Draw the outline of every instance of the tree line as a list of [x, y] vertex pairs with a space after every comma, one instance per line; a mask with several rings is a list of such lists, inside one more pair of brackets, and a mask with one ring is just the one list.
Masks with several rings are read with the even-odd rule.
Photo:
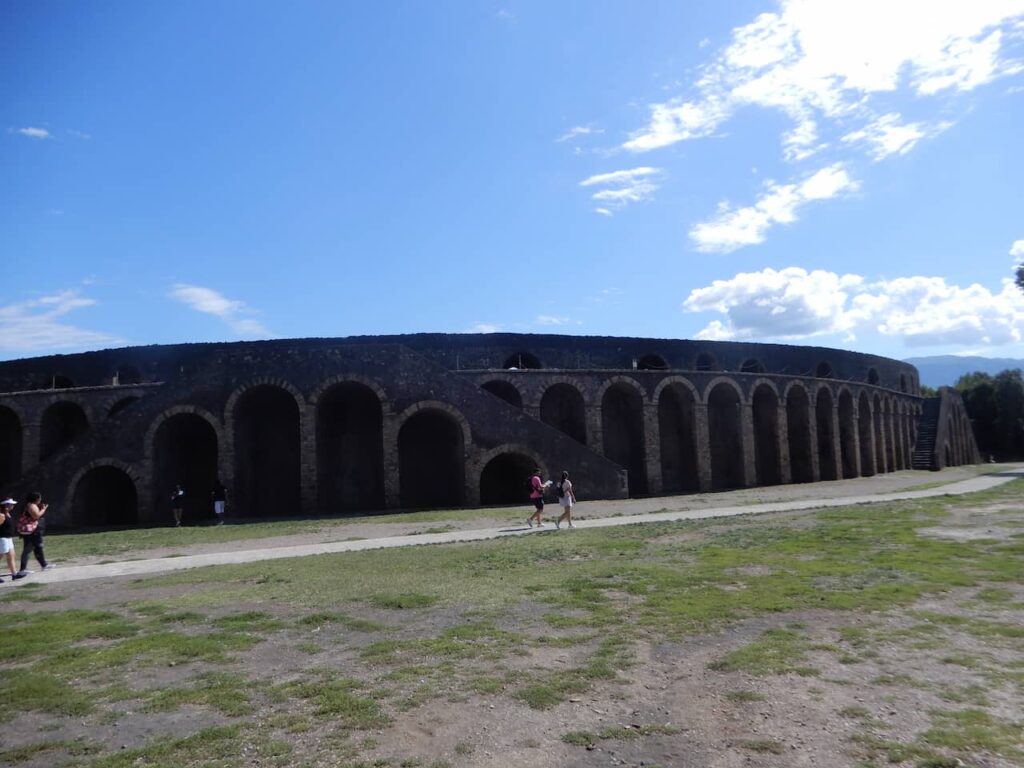
[[1024, 458], [1024, 380], [1021, 369], [1003, 370], [994, 376], [981, 372], [965, 374], [959, 378], [954, 387], [961, 394], [967, 414], [971, 421], [976, 442], [983, 458], [995, 457], [999, 461]]

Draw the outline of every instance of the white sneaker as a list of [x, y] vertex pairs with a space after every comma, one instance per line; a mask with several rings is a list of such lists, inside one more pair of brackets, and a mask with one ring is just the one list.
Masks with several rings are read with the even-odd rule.
[[528, 518], [526, 522], [529, 528], [532, 528], [533, 526], [532, 518]]
[[57, 564], [51, 563], [49, 563], [45, 566], [44, 566], [42, 570], [45, 571], [51, 570], [55, 568]]
[[568, 522], [568, 526], [570, 529], [574, 529], [576, 527], [571, 521], [569, 524]]

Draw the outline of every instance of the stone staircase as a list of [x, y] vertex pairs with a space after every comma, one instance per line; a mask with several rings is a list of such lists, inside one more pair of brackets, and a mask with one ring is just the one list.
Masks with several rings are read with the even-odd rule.
[[924, 399], [922, 413], [918, 423], [917, 437], [913, 452], [911, 465], [913, 469], [924, 470], [938, 469], [934, 461], [935, 443], [941, 400], [940, 396]]

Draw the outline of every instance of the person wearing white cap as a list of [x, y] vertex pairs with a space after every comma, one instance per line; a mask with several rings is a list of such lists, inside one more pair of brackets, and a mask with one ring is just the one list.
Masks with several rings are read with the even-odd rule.
[[12, 514], [17, 501], [8, 497], [0, 501], [0, 554], [5, 555], [12, 580], [24, 577], [15, 568], [15, 550], [14, 545], [15, 525]]

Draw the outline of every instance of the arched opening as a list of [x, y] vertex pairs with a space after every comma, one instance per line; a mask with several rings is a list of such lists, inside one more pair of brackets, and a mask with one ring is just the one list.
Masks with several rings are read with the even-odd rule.
[[301, 514], [300, 493], [300, 413], [295, 398], [286, 389], [270, 384], [256, 386], [246, 391], [239, 397], [234, 409], [235, 510], [245, 516], [285, 516]]
[[384, 508], [383, 420], [381, 403], [376, 393], [367, 386], [354, 382], [343, 382], [330, 387], [319, 397], [316, 416], [318, 491], [318, 507], [320, 514], [329, 515], [346, 511]]
[[541, 361], [535, 356], [527, 352], [518, 352], [509, 356], [505, 361], [502, 367], [506, 369], [542, 369]]
[[765, 370], [764, 365], [757, 359], [750, 358], [743, 361], [740, 368], [740, 373], [763, 373]]
[[780, 456], [778, 446], [778, 397], [772, 388], [764, 383], [755, 388], [752, 400], [752, 413], [754, 433], [755, 465], [757, 484], [763, 486], [781, 484], [781, 475]]
[[668, 363], [659, 355], [650, 353], [641, 357], [638, 362], [637, 367], [640, 370], [656, 370], [660, 371], [669, 369]]
[[480, 499], [482, 505], [524, 505], [528, 497], [528, 483], [537, 462], [529, 457], [518, 453], [505, 453], [492, 458], [483, 469], [480, 479]]
[[869, 399], [865, 393], [861, 392], [858, 399], [858, 433], [862, 476], [871, 476], [875, 474], [872, 445], [871, 413]]
[[20, 420], [16, 412], [9, 408], [0, 405], [0, 488], [21, 477], [22, 453], [22, 430]]
[[699, 490], [695, 420], [695, 399], [692, 392], [683, 384], [673, 383], [664, 387], [659, 396], [658, 409], [663, 489], [667, 493]]
[[481, 388], [517, 408], [522, 408], [522, 398], [518, 389], [512, 384], [508, 382], [500, 380], [493, 380], [483, 384]]
[[142, 377], [141, 373], [135, 366], [129, 365], [123, 365], [118, 368], [113, 379], [113, 383], [117, 385], [128, 385], [137, 384], [142, 381]]
[[944, 446], [944, 467], [948, 467], [953, 465], [952, 453], [950, 447], [950, 446], [947, 442]]
[[73, 380], [69, 377], [62, 375], [55, 375], [51, 377], [51, 385], [53, 389], [70, 389], [75, 387]]
[[819, 362], [815, 370], [815, 377], [820, 378], [829, 379], [833, 378], [833, 370], [831, 365], [827, 361]]
[[192, 413], [180, 413], [169, 417], [161, 423], [154, 437], [153, 508], [156, 518], [161, 521], [171, 521], [170, 495], [177, 483], [185, 490], [184, 509], [186, 520], [204, 519], [212, 516], [211, 496], [218, 474], [218, 448], [216, 431], [206, 419]]
[[582, 395], [574, 386], [564, 383], [559, 383], [548, 387], [541, 399], [540, 406], [540, 417], [543, 422], [555, 428], [582, 444], [586, 444], [586, 430], [585, 407]]
[[905, 393], [908, 391], [907, 378], [905, 374], [901, 373], [900, 376], [900, 391]]
[[134, 396], [130, 396], [121, 399], [114, 403], [110, 408], [108, 412], [108, 417], [111, 417], [115, 416], [123, 411], [139, 400], [139, 397]]
[[879, 385], [879, 375], [877, 370], [873, 367], [869, 369], [867, 375], [867, 382], [872, 385]]
[[695, 362], [695, 370], [701, 372], [718, 371], [719, 367], [717, 360], [711, 353], [704, 352], [697, 355]]
[[78, 404], [67, 401], [51, 404], [44, 412], [40, 426], [40, 461], [44, 461], [71, 443], [90, 428], [84, 411]]
[[836, 469], [834, 441], [833, 408], [833, 400], [830, 390], [823, 388], [818, 391], [815, 405], [819, 471], [820, 480], [836, 480]]
[[883, 473], [887, 472], [885, 460], [885, 444], [886, 440], [883, 427], [882, 403], [880, 397], [876, 395], [873, 400], [873, 411], [875, 454], [875, 463], [876, 473]]
[[458, 422], [445, 411], [425, 409], [410, 417], [401, 427], [398, 438], [401, 503], [403, 507], [414, 508], [422, 507], [441, 508], [462, 506], [465, 502], [464, 489], [464, 442], [462, 430]]
[[842, 473], [843, 478], [853, 478], [858, 476], [857, 465], [856, 442], [853, 400], [851, 393], [845, 389], [840, 393], [838, 403], [840, 450]]
[[742, 433], [740, 411], [741, 405], [738, 393], [734, 387], [723, 382], [716, 385], [709, 394], [707, 406], [712, 482], [712, 489], [717, 490], [741, 487], [745, 485]]
[[627, 470], [630, 493], [634, 496], [646, 494], [648, 490], [646, 468], [643, 417], [643, 401], [637, 389], [625, 383], [618, 382], [608, 387], [602, 399], [602, 416], [604, 455]]
[[893, 427], [893, 422], [892, 405], [891, 401], [886, 401], [883, 407], [883, 427], [885, 431], [886, 439], [886, 466], [888, 472], [893, 472], [897, 470], [895, 459], [896, 453], [895, 437]]
[[787, 434], [792, 479], [794, 483], [812, 482], [814, 478], [812, 455], [810, 407], [807, 392], [801, 387], [794, 385], [786, 396]]
[[82, 477], [76, 486], [72, 503], [72, 519], [77, 526], [124, 526], [133, 525], [138, 522], [137, 489], [131, 477], [122, 469], [112, 466], [100, 466], [89, 470]]

